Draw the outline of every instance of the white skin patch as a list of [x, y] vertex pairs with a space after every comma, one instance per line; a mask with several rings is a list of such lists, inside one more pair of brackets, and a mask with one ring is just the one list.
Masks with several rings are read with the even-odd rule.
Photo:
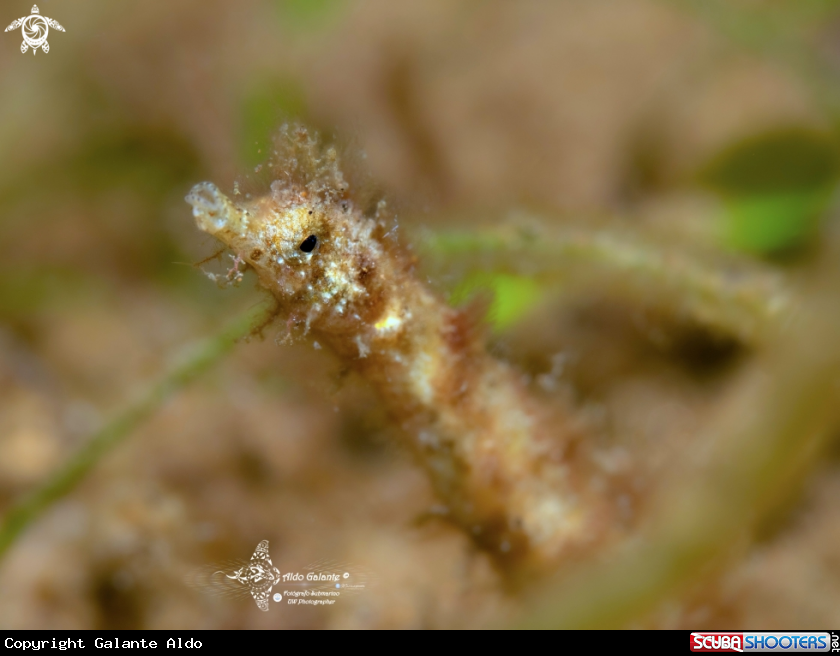
[[389, 332], [398, 329], [402, 324], [402, 320], [398, 317], [392, 315], [388, 315], [373, 325], [379, 332]]
[[431, 404], [434, 398], [433, 380], [435, 365], [433, 358], [428, 353], [419, 353], [416, 357], [410, 372], [410, 379], [416, 395], [423, 402], [427, 404]]

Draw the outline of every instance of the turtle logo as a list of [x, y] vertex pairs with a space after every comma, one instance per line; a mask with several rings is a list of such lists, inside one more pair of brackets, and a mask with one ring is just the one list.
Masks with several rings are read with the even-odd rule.
[[22, 17], [12, 22], [4, 31], [7, 32], [21, 27], [24, 41], [21, 46], [21, 52], [25, 54], [31, 46], [34, 55], [39, 47], [46, 53], [49, 53], [49, 45], [47, 41], [47, 37], [50, 27], [62, 32], [66, 31], [57, 21], [40, 15], [37, 5], [34, 5], [30, 15]]

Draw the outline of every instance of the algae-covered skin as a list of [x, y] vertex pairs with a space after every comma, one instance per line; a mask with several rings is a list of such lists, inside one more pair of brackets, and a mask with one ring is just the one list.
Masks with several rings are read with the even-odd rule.
[[393, 226], [382, 217], [382, 204], [372, 216], [365, 215], [341, 172], [335, 149], [325, 146], [303, 127], [286, 125], [278, 132], [270, 165], [274, 179], [267, 193], [253, 198], [230, 200], [212, 183], [197, 184], [187, 197], [199, 228], [219, 239], [256, 272], [262, 285], [276, 298], [291, 333], [305, 334], [332, 349], [346, 364], [361, 374], [376, 388], [398, 425], [404, 429], [452, 519], [464, 527], [474, 539], [504, 563], [537, 566], [602, 537], [610, 512], [602, 491], [592, 493], [587, 476], [569, 459], [570, 445], [580, 437], [564, 409], [543, 407], [533, 399], [515, 370], [488, 355], [478, 322], [468, 311], [452, 309], [413, 274], [413, 256], [396, 240]]

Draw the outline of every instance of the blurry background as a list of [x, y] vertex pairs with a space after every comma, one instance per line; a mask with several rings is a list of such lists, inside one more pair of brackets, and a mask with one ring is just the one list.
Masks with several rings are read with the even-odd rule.
[[[194, 183], [207, 179], [229, 190], [261, 162], [270, 131], [286, 118], [298, 118], [363, 148], [366, 165], [407, 228], [491, 222], [508, 208], [529, 207], [547, 223], [607, 216], [642, 234], [654, 228], [794, 274], [817, 251], [836, 204], [840, 73], [840, 2], [671, 2], [664, 0], [504, 1], [184, 0], [173, 2], [41, 1], [39, 11], [67, 28], [49, 35], [50, 53], [20, 54], [20, 29], [0, 37], [0, 509], [41, 482], [120, 406], [160, 375], [178, 346], [206, 335], [262, 298], [249, 278], [240, 288], [220, 290], [191, 264], [214, 254], [217, 245], [197, 231], [183, 197]], [[515, 613], [520, 599], [504, 593], [498, 574], [459, 530], [426, 518], [435, 501], [423, 476], [399, 446], [372, 394], [327, 355], [302, 346], [276, 346], [271, 327], [167, 404], [23, 535], [0, 563], [0, 626], [7, 628], [384, 628], [477, 626]], [[698, 435], [710, 408], [726, 396], [731, 375], [753, 355], [750, 346], [627, 303], [596, 297], [515, 309], [493, 347], [533, 376], [562, 374], [564, 393], [603, 423], [643, 493]], [[720, 578], [663, 605], [638, 625], [666, 627], [822, 628], [840, 625], [839, 474], [837, 458], [826, 458]], [[190, 571], [249, 556], [264, 538], [281, 572], [328, 558], [364, 567], [375, 580], [369, 591], [325, 609], [276, 606], [261, 614], [250, 598], [228, 599], [185, 584]], [[488, 274], [500, 299], [523, 295], [522, 281]], [[4, 2], [2, 25], [31, 12], [28, 1]]]

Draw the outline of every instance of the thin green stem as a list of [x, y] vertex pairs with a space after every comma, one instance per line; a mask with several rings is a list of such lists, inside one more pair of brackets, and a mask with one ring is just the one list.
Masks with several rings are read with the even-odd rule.
[[217, 334], [188, 347], [170, 371], [147, 389], [144, 393], [87, 440], [85, 444], [38, 487], [13, 504], [6, 513], [0, 525], [0, 558], [2, 558], [22, 532], [50, 506], [73, 490], [108, 452], [122, 442], [160, 408], [165, 401], [222, 359], [238, 341], [252, 333], [255, 328], [266, 324], [275, 312], [273, 307], [262, 304], [238, 317]]
[[694, 253], [684, 244], [673, 244], [650, 235], [648, 239], [611, 227], [585, 225], [545, 230], [513, 228], [426, 232], [418, 241], [428, 260], [443, 271], [443, 262], [456, 264], [446, 268], [459, 276], [477, 269], [518, 274], [567, 291], [607, 294], [636, 303], [654, 303], [678, 315], [753, 344], [764, 341], [792, 311], [791, 295], [780, 274], [758, 264], [716, 253]]

